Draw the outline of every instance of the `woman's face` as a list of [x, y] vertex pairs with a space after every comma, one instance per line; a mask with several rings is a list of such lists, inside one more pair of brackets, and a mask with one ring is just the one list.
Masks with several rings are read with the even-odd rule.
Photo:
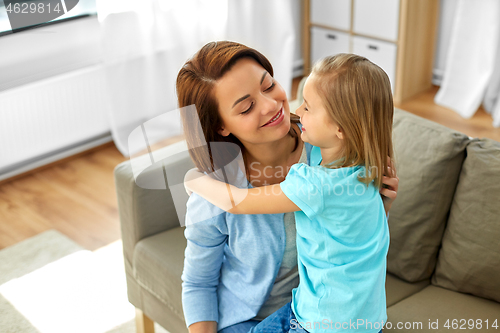
[[244, 58], [237, 61], [231, 69], [221, 78], [217, 82], [215, 86], [215, 96], [219, 105], [219, 110], [223, 125], [218, 134], [225, 136], [232, 134], [238, 138], [244, 145], [269, 143], [280, 139], [287, 135], [290, 128], [290, 113], [289, 106], [285, 91], [279, 84], [261, 65], [251, 58]]

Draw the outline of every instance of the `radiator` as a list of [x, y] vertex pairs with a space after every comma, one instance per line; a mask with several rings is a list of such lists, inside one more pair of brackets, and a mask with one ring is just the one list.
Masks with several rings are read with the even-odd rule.
[[39, 166], [100, 144], [111, 141], [110, 130], [108, 118], [110, 103], [107, 96], [104, 69], [99, 65], [75, 71], [0, 92], [0, 180], [4, 179], [29, 170]]

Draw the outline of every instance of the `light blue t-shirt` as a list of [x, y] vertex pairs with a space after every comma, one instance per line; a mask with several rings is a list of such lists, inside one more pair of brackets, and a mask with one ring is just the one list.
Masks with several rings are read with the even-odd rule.
[[389, 230], [382, 200], [378, 190], [372, 181], [368, 186], [358, 180], [358, 175], [363, 175], [365, 171], [364, 166], [331, 169], [320, 166], [321, 157], [319, 148], [313, 147], [311, 154], [311, 166], [300, 164], [293, 165], [281, 187], [283, 191], [301, 210], [295, 213], [297, 233], [298, 268], [300, 279], [299, 287], [292, 291], [292, 309], [299, 323], [310, 332], [379, 332], [387, 319], [385, 290], [386, 260], [389, 243]]
[[[218, 330], [255, 318], [272, 291], [282, 263], [286, 246], [286, 237], [284, 221], [284, 214], [256, 214], [236, 215], [228, 213], [218, 208], [199, 196], [193, 193], [187, 203], [185, 236], [187, 240], [182, 278], [182, 298], [183, 312], [187, 326], [200, 321], [218, 321]], [[307, 161], [310, 161], [311, 144], [305, 143], [307, 154]], [[287, 302], [277, 305], [275, 311]], [[247, 180], [242, 173], [242, 179]]]

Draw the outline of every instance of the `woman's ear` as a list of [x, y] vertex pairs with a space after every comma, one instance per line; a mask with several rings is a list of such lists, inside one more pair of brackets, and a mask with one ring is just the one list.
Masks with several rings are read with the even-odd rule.
[[218, 131], [218, 132], [220, 135], [225, 137], [229, 135], [231, 133], [224, 128], [220, 128]]
[[337, 126], [336, 135], [340, 140], [343, 140], [344, 138], [344, 134], [342, 128], [338, 127]]

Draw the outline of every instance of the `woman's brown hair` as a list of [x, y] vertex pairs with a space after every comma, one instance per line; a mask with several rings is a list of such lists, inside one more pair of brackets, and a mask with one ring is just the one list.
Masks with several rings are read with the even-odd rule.
[[[180, 112], [191, 158], [199, 170], [205, 172], [212, 172], [219, 169], [234, 160], [240, 149], [245, 157], [244, 145], [233, 135], [223, 136], [218, 133], [223, 124], [219, 112], [219, 107], [214, 91], [215, 84], [224, 74], [228, 72], [237, 61], [243, 58], [252, 58], [262, 66], [273, 77], [273, 67], [265, 56], [256, 50], [236, 42], [224, 41], [206, 43], [191, 59], [186, 62], [179, 72], [177, 77], [176, 86], [179, 108], [195, 105], [197, 116], [190, 112]], [[211, 145], [212, 142], [228, 142], [236, 145]], [[298, 140], [298, 135], [291, 126], [289, 134]], [[292, 122], [298, 122], [298, 116], [291, 115]]]
[[342, 158], [331, 167], [345, 167], [357, 165], [364, 165], [367, 173], [359, 180], [367, 184], [374, 180], [377, 187], [381, 188], [383, 174], [389, 175], [387, 155], [393, 160], [392, 129], [394, 107], [390, 82], [386, 73], [378, 66], [363, 57], [352, 54], [337, 54], [337, 55], [324, 58], [315, 64], [311, 73], [317, 77], [316, 86], [327, 110], [344, 133]]

